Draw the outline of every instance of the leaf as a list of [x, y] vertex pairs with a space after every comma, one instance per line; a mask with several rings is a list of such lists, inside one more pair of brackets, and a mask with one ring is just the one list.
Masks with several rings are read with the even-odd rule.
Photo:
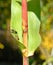
[[[27, 46], [28, 52], [28, 56], [34, 55], [33, 54], [34, 52], [40, 44], [41, 40], [39, 33], [40, 23], [39, 19], [38, 18], [33, 11], [31, 13], [29, 10], [28, 15], [28, 48]], [[19, 38], [18, 42], [21, 42], [19, 43], [17, 44], [19, 45], [20, 43], [20, 46], [18, 47], [22, 48], [21, 43], [24, 47], [23, 43], [22, 32], [22, 9], [20, 4], [19, 6], [19, 2], [18, 4], [15, 0], [14, 1], [12, 0], [11, 11], [11, 26], [10, 26], [12, 31], [12, 29], [16, 31], [17, 31], [17, 35]], [[16, 37], [14, 33], [13, 35], [16, 40]], [[24, 48], [23, 47], [23, 49], [24, 49]]]
[[34, 52], [40, 44], [41, 40], [39, 33], [40, 23], [39, 19], [37, 17], [33, 12], [29, 12], [28, 15], [28, 56], [34, 55], [33, 54]]
[[10, 46], [15, 50], [19, 48], [21, 50], [25, 49], [26, 48], [22, 43], [18, 41], [17, 36], [14, 36], [17, 34], [12, 34], [14, 33], [10, 34], [11, 43]]
[[11, 9], [11, 30], [13, 30], [17, 31], [17, 34], [19, 38], [19, 41], [22, 42], [22, 16], [21, 11], [21, 7], [18, 3], [14, 2], [12, 2]]
[[[17, 39], [18, 44], [15, 43], [15, 45], [17, 45], [22, 49], [20, 50], [24, 49], [25, 46], [21, 43], [23, 43], [22, 40], [22, 23], [21, 10], [21, 6], [18, 4], [20, 3], [18, 3], [14, 0], [12, 0], [11, 9], [11, 21], [10, 25], [11, 31], [14, 30], [17, 32], [17, 36], [19, 37], [19, 40]], [[12, 33], [13, 36], [16, 40], [16, 34]]]

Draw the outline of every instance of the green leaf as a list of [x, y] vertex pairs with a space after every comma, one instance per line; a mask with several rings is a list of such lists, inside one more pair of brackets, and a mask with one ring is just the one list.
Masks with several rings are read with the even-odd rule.
[[17, 34], [19, 38], [19, 40], [22, 44], [22, 18], [21, 7], [15, 0], [15, 2], [12, 0], [13, 1], [11, 7], [11, 30], [13, 30], [17, 31]]
[[12, 34], [15, 39], [16, 39], [16, 36], [20, 37], [19, 38], [19, 40], [17, 39], [18, 44], [15, 43], [15, 45], [18, 45], [20, 49], [21, 47], [21, 50], [24, 49], [25, 46], [21, 43], [23, 43], [22, 40], [22, 18], [21, 14], [22, 16], [21, 11], [21, 6], [18, 4], [20, 3], [18, 3], [14, 0], [12, 0], [11, 7], [11, 21], [10, 25], [11, 31], [14, 30], [17, 32], [17, 35], [13, 33]]
[[18, 41], [17, 35], [12, 33], [11, 35], [10, 33], [12, 43], [10, 44], [14, 50], [15, 50], [19, 48], [21, 50], [25, 49], [26, 48], [22, 43]]
[[29, 12], [28, 15], [28, 56], [34, 55], [33, 54], [34, 52], [40, 44], [41, 40], [39, 33], [40, 23], [39, 19], [37, 17], [33, 12]]
[[[29, 10], [28, 15], [28, 56], [34, 55], [33, 54], [34, 52], [40, 44], [41, 40], [39, 33], [40, 23], [39, 19], [38, 18], [33, 11], [31, 13]], [[11, 27], [10, 25], [11, 29], [12, 30], [13, 30], [17, 31], [17, 35], [19, 38], [18, 42], [21, 42], [17, 44], [20, 46], [18, 47], [25, 49], [22, 47], [24, 46], [23, 43], [22, 31], [23, 33], [22, 28], [22, 9], [20, 4], [14, 0], [12, 0], [11, 11]], [[14, 38], [16, 39], [16, 35], [13, 33]]]

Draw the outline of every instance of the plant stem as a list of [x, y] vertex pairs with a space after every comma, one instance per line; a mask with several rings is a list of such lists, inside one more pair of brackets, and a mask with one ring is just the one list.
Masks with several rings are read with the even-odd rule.
[[[28, 31], [28, 20], [27, 7], [27, 0], [22, 0], [22, 20], [23, 32], [23, 42], [26, 47], [27, 48], [27, 45], [28, 41], [27, 43], [28, 39], [27, 41]], [[28, 65], [28, 60], [27, 55], [28, 53], [26, 48], [26, 50], [23, 52], [23, 65]]]
[[29, 65], [28, 58], [24, 56], [23, 57], [23, 65]]

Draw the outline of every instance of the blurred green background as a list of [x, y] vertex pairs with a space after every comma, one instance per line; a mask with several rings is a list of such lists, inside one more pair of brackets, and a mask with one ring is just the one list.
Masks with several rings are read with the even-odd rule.
[[6, 25], [5, 26], [7, 19], [10, 19], [11, 13], [11, 0], [0, 0], [0, 28], [5, 29]]

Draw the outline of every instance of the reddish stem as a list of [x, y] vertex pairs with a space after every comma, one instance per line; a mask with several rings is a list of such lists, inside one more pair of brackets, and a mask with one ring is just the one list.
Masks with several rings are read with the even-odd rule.
[[[23, 42], [27, 49], [27, 42], [28, 30], [28, 20], [27, 7], [27, 0], [22, 0], [22, 20], [23, 32]], [[26, 49], [23, 53], [23, 65], [28, 65], [28, 60], [27, 55], [28, 53]]]
[[29, 65], [28, 58], [24, 56], [23, 57], [23, 65]]
[[23, 41], [25, 46], [27, 47], [27, 39], [28, 27], [28, 22], [27, 9], [27, 1], [26, 0], [22, 0], [22, 18], [23, 22], [22, 20], [23, 30]]

